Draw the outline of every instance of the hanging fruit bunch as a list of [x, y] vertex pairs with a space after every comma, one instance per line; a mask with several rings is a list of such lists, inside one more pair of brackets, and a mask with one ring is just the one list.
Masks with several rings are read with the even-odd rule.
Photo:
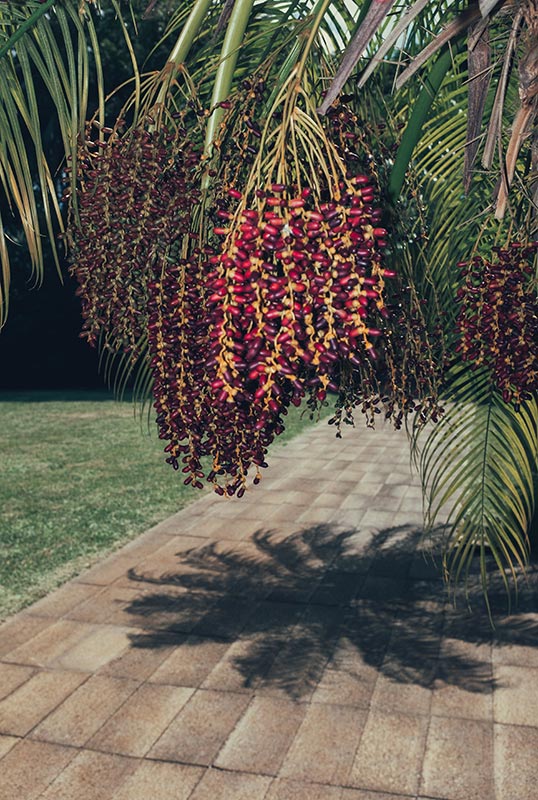
[[80, 145], [78, 162], [80, 190], [78, 194], [77, 214], [72, 216], [69, 235], [73, 265], [71, 270], [79, 284], [78, 293], [82, 303], [83, 326], [82, 335], [92, 345], [99, 343], [102, 349], [123, 349], [131, 353], [133, 360], [139, 355], [147, 333], [148, 317], [148, 283], [153, 275], [161, 272], [173, 245], [189, 232], [191, 211], [198, 201], [199, 189], [194, 177], [200, 154], [177, 122], [172, 120], [156, 129], [152, 118], [146, 118], [140, 125], [121, 135], [121, 120], [115, 129], [88, 124], [86, 141]]
[[[366, 360], [350, 369], [342, 364], [335, 416], [329, 421], [337, 426], [339, 437], [342, 423], [353, 424], [353, 408], [358, 407], [365, 416], [367, 424], [373, 426], [377, 415], [384, 415], [398, 430], [408, 414], [416, 412], [423, 422], [436, 422], [443, 412], [438, 399], [447, 361], [445, 339], [438, 315], [428, 322], [425, 314], [428, 304], [414, 285], [414, 268], [410, 269], [400, 250], [400, 258], [394, 253], [385, 253], [384, 260], [390, 266], [384, 273], [392, 278], [384, 285], [384, 305], [378, 317], [380, 335], [376, 342], [375, 360]], [[402, 125], [359, 118], [344, 102], [347, 98], [343, 97], [342, 102], [330, 108], [324, 118], [324, 126], [351, 174], [361, 168], [367, 172], [376, 196], [382, 198], [382, 187], [387, 184]], [[410, 193], [405, 212], [421, 220], [422, 214], [415, 194]], [[390, 219], [387, 207], [383, 213], [404, 235], [414, 227], [413, 222]], [[431, 304], [436, 309], [437, 300], [430, 284]]]
[[[373, 417], [380, 402], [392, 410], [399, 399], [411, 407], [418, 385], [411, 381], [394, 392], [399, 376], [395, 363], [401, 354], [397, 335], [387, 347], [386, 284], [395, 274], [383, 264], [383, 254], [387, 241], [374, 174], [362, 171], [321, 122], [299, 84], [291, 79], [276, 99], [263, 123], [255, 111], [263, 94], [263, 81], [245, 83], [243, 96], [235, 99], [242, 111], [238, 115], [232, 101], [223, 104], [229, 112], [221, 126], [233, 148], [219, 141], [222, 168], [218, 175], [213, 212], [214, 225], [204, 237], [212, 246], [197, 247], [182, 265], [168, 266], [164, 281], [166, 297], [151, 302], [150, 343], [155, 380], [154, 394], [161, 437], [167, 440], [168, 461], [186, 474], [184, 482], [201, 488], [205, 473], [201, 457], [211, 455], [212, 463], [207, 475], [218, 493], [244, 494], [249, 468], [254, 464], [257, 483], [272, 439], [284, 430], [284, 419], [291, 404], [300, 405], [305, 397], [311, 408], [324, 402], [328, 392], [340, 393], [343, 405], [361, 405]], [[389, 377], [382, 396], [376, 369], [380, 361]]]
[[530, 400], [538, 390], [538, 300], [532, 281], [535, 274], [538, 242], [528, 244], [513, 242], [506, 246], [493, 248], [494, 256], [489, 260], [477, 255], [468, 263], [460, 263], [465, 283], [457, 292], [460, 307], [458, 321], [460, 340], [457, 349], [463, 359], [476, 368], [481, 366], [490, 370], [492, 383], [502, 395], [505, 402], [512, 402], [517, 406], [523, 401]]
[[83, 306], [85, 338], [102, 347], [127, 351], [134, 360], [147, 347], [159, 436], [165, 442], [166, 460], [184, 475], [184, 482], [200, 489], [206, 477], [218, 493], [243, 495], [252, 466], [257, 484], [271, 441], [283, 431], [289, 406], [306, 402], [312, 410], [326, 402], [327, 392], [338, 394], [335, 422], [350, 421], [353, 408], [358, 405], [371, 423], [383, 411], [398, 425], [419, 399], [434, 397], [436, 387], [427, 368], [422, 379], [415, 352], [424, 347], [424, 328], [395, 300], [401, 288], [386, 292], [396, 273], [385, 264], [386, 236], [376, 170], [357, 155], [362, 146], [356, 117], [340, 108], [322, 122], [294, 72], [268, 105], [264, 77], [244, 82], [235, 96], [219, 104], [224, 115], [211, 158], [192, 142], [179, 119], [156, 125], [151, 115], [129, 131], [90, 128], [79, 159], [79, 208], [70, 230], [73, 264]]

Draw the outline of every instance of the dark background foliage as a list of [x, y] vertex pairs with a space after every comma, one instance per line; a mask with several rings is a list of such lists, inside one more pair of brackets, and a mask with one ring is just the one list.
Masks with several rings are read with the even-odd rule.
[[[13, 267], [8, 320], [0, 335], [0, 390], [37, 389], [90, 389], [103, 387], [103, 378], [99, 373], [99, 356], [79, 336], [81, 325], [80, 302], [75, 296], [76, 282], [69, 276], [67, 262], [62, 263], [63, 281], [59, 277], [50, 254], [46, 255], [45, 278], [42, 286], [36, 286], [31, 274], [30, 262], [25, 245], [14, 244], [23, 237], [14, 220], [8, 233], [13, 242], [9, 247]], [[140, 19], [148, 4], [143, 0], [134, 0], [132, 5], [137, 17], [137, 29], [128, 16], [125, 21], [130, 32], [137, 58], [148, 70], [164, 61], [167, 44], [163, 45], [147, 58], [152, 49], [162, 36], [170, 13], [170, 3], [161, 1], [144, 18]], [[103, 67], [107, 92], [130, 78], [132, 73], [130, 60], [120, 26], [114, 22], [114, 9], [106, 3], [100, 18], [96, 18], [96, 26], [102, 46]], [[42, 128], [47, 158], [60, 169], [63, 148], [56, 118], [51, 107], [41, 107]], [[97, 106], [97, 88], [91, 85], [89, 109]], [[37, 96], [47, 99], [47, 93], [39, 90], [39, 79], [36, 78]], [[8, 221], [5, 198], [0, 195], [0, 203]], [[125, 97], [118, 96], [118, 110]]]

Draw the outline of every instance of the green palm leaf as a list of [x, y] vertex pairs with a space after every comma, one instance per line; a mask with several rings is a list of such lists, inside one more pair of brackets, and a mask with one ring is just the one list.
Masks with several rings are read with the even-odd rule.
[[487, 591], [487, 560], [489, 556], [497, 564], [508, 589], [510, 574], [517, 582], [517, 574], [528, 563], [529, 547], [528, 531], [534, 514], [536, 471], [538, 452], [538, 404], [535, 399], [523, 405], [519, 411], [503, 400], [492, 387], [487, 370], [471, 370], [467, 364], [455, 364], [448, 376], [449, 398], [446, 414], [435, 427], [425, 428], [417, 424], [413, 432], [416, 458], [423, 484], [427, 522], [430, 528], [441, 523], [446, 526], [447, 544], [445, 566], [450, 579], [456, 583], [468, 575], [475, 556], [479, 557], [483, 584]]
[[[4, 236], [21, 226], [37, 285], [42, 280], [45, 247], [49, 246], [58, 267], [58, 257], [55, 244], [57, 232], [63, 230], [62, 212], [58, 192], [58, 180], [62, 168], [70, 161], [72, 166], [71, 193], [76, 208], [76, 193], [74, 188], [77, 142], [83, 131], [87, 112], [89, 81], [94, 77], [102, 104], [104, 100], [104, 80], [94, 17], [97, 12], [89, 3], [68, 1], [60, 4], [48, 0], [44, 3], [34, 2], [22, 4], [0, 3], [0, 186], [8, 212], [3, 208], [4, 217], [0, 224], [3, 233], [0, 248], [2, 279], [0, 283], [0, 327], [6, 319], [9, 285], [9, 249]], [[43, 138], [43, 122], [42, 113], [44, 105], [53, 108], [62, 142], [63, 162], [48, 163]], [[118, 5], [112, 0], [119, 24], [125, 28]]]

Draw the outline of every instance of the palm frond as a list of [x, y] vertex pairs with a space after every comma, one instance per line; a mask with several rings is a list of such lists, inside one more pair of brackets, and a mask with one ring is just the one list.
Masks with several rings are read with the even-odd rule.
[[536, 471], [538, 452], [538, 404], [536, 399], [525, 403], [518, 412], [492, 389], [487, 370], [471, 370], [467, 364], [454, 364], [448, 378], [448, 392], [449, 402], [445, 416], [432, 430], [417, 424], [413, 433], [418, 465], [425, 494], [426, 520], [431, 527], [441, 523], [446, 526], [447, 543], [445, 566], [451, 581], [457, 583], [468, 576], [475, 557], [479, 558], [483, 587], [487, 590], [487, 558], [492, 559], [501, 571], [506, 588], [527, 565], [530, 545], [528, 533], [534, 511]]
[[[23, 5], [3, 3], [0, 7], [0, 173], [0, 182], [8, 211], [2, 223], [4, 233], [21, 225], [36, 281], [41, 282], [43, 271], [43, 250], [45, 241], [58, 265], [55, 241], [57, 232], [63, 230], [62, 209], [58, 186], [58, 172], [68, 159], [74, 163], [78, 138], [82, 132], [87, 111], [89, 75], [93, 71], [98, 85], [103, 85], [97, 39], [90, 4], [70, 2], [63, 4], [30, 2]], [[64, 152], [58, 163], [48, 163], [42, 128], [44, 97], [48, 98], [55, 112]], [[1, 249], [3, 279], [0, 283], [0, 326], [5, 319], [9, 281], [9, 250], [3, 235]]]

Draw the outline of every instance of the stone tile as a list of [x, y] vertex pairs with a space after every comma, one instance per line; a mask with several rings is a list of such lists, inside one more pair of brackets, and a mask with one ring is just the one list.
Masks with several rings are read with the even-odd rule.
[[[250, 502], [244, 504], [238, 501], [237, 498], [224, 498], [219, 506], [213, 506], [210, 513], [221, 520], [230, 521], [229, 526], [232, 531], [235, 519], [243, 518], [250, 519], [255, 518], [254, 512], [255, 510], [254, 505]], [[273, 507], [269, 508], [269, 504], [263, 502], [258, 498], [259, 503], [263, 506], [263, 518], [266, 518], [270, 513]]]
[[327, 668], [324, 672], [321, 679], [312, 696], [312, 703], [349, 705], [361, 708], [369, 708], [378, 674], [378, 669], [365, 664], [361, 662], [351, 669], [335, 669]]
[[[342, 450], [342, 458], [346, 458], [347, 464], [344, 473], [346, 483], [353, 482], [355, 484], [362, 481], [368, 471], [368, 464], [359, 464], [359, 460], [364, 450], [357, 449], [353, 454]], [[345, 494], [350, 494], [352, 490], [348, 490]]]
[[71, 582], [51, 593], [32, 605], [29, 611], [32, 615], [56, 618], [60, 618], [65, 614], [74, 609], [79, 604], [87, 601], [100, 591], [100, 587], [95, 585], [85, 584]]
[[[369, 574], [359, 590], [358, 596], [379, 607], [381, 604], [387, 608], [389, 604], [396, 606], [408, 606], [410, 599], [410, 594], [412, 587], [411, 583], [404, 578], [394, 577], [389, 577], [377, 574]], [[393, 563], [390, 568], [395, 568]]]
[[[225, 533], [226, 529], [232, 531], [235, 527], [223, 522], [222, 518], [211, 519], [207, 513], [202, 516], [194, 516], [188, 519], [185, 529], [185, 533], [190, 536], [204, 539], [211, 538], [226, 538]], [[257, 522], [253, 521], [248, 521], [249, 530], [256, 529]], [[238, 519], [237, 523], [242, 523]]]
[[349, 781], [352, 786], [383, 792], [402, 792], [413, 795], [417, 792], [420, 778], [420, 774], [428, 723], [428, 719], [422, 716], [406, 714], [392, 714], [372, 710], [369, 714], [353, 766]]
[[[408, 499], [412, 498], [415, 500], [422, 500], [422, 487], [418, 484], [411, 484], [407, 487], [405, 491], [405, 495]], [[403, 482], [405, 483], [405, 479]], [[408, 479], [409, 482], [409, 476]]]
[[153, 552], [168, 541], [169, 535], [165, 529], [181, 520], [181, 527], [185, 527], [186, 509], [177, 514], [168, 518], [134, 539], [128, 542], [119, 550], [117, 554], [122, 557], [129, 557], [138, 556], [141, 558], [147, 554]]
[[380, 673], [371, 698], [371, 707], [379, 710], [428, 715], [430, 711], [432, 696], [432, 688], [411, 682], [405, 682], [394, 679], [389, 675]]
[[495, 681], [494, 696], [494, 718], [495, 722], [511, 725], [524, 725], [538, 727], [538, 694], [536, 690], [538, 678], [538, 668], [532, 668], [512, 666], [496, 666], [494, 672]]
[[220, 540], [233, 541], [237, 541], [246, 540], [252, 537], [260, 528], [260, 522], [254, 519], [235, 519], [229, 522], [219, 519], [213, 521], [212, 536]]
[[[189, 634], [197, 624], [211, 609], [216, 603], [218, 596], [216, 592], [190, 591], [182, 587], [168, 586], [152, 587], [152, 590], [122, 608], [118, 608], [114, 616], [107, 621], [120, 625], [126, 625], [144, 629], [149, 633], [153, 631], [158, 634], [159, 638], [169, 636], [173, 634]], [[133, 641], [138, 641], [137, 637], [133, 634]]]
[[228, 736], [246, 709], [250, 698], [244, 695], [221, 692], [198, 690], [189, 701], [150, 751], [149, 757], [207, 766], [211, 764]]
[[303, 524], [313, 524], [330, 522], [334, 517], [337, 511], [337, 507], [331, 506], [323, 506], [315, 504], [317, 505], [308, 508], [299, 515], [297, 516], [297, 520]]
[[[268, 527], [279, 526], [279, 523], [298, 523], [301, 515], [304, 511], [308, 501], [308, 495], [303, 494], [300, 503], [284, 503], [279, 506], [272, 506], [273, 510], [270, 519], [266, 520], [266, 524]], [[254, 510], [251, 515], [254, 516], [255, 512]], [[295, 492], [291, 492], [288, 494], [295, 494]]]
[[394, 614], [392, 610], [382, 609], [381, 600], [372, 600], [368, 598], [360, 598], [351, 608], [343, 609], [343, 621], [339, 641], [331, 661], [330, 667], [340, 669], [352, 669], [366, 662], [369, 666], [381, 666], [386, 655], [391, 633], [391, 627], [394, 622]]
[[40, 797], [44, 800], [97, 800], [111, 800], [114, 796], [116, 790], [136, 768], [137, 764], [136, 760], [114, 755], [85, 751], [81, 751]]
[[267, 597], [270, 602], [291, 604], [296, 603], [308, 603], [314, 592], [322, 577], [321, 571], [318, 575], [301, 577], [300, 574], [296, 575], [292, 573], [291, 575], [284, 573], [282, 577], [274, 583], [272, 588]]
[[0, 663], [0, 700], [4, 699], [13, 691], [29, 679], [36, 671], [30, 667], [21, 666], [13, 664]]
[[281, 768], [280, 776], [293, 779], [318, 783], [342, 785], [346, 783], [357, 750], [367, 714], [366, 710], [338, 705], [317, 705], [310, 706]]
[[374, 526], [379, 529], [393, 528], [395, 521], [395, 515], [394, 511], [380, 510], [369, 510], [361, 517], [360, 524], [366, 526]]
[[0, 626], [0, 658], [5, 659], [6, 655], [18, 647], [36, 636], [50, 625], [50, 620], [46, 618], [36, 617], [26, 613], [16, 615], [7, 622]]
[[290, 701], [260, 697], [255, 697], [244, 715], [216, 759], [215, 765], [223, 769], [251, 772], [272, 775], [277, 774], [306, 712], [306, 706]]
[[344, 499], [344, 495], [339, 493], [335, 493], [328, 491], [322, 491], [319, 495], [317, 499], [317, 504], [321, 507], [331, 508], [335, 509], [339, 508], [342, 503]]
[[351, 573], [356, 575], [357, 579], [357, 594], [361, 594], [363, 589], [364, 583], [373, 561], [373, 555], [368, 551], [369, 541], [369, 536], [365, 537], [360, 534], [355, 534], [346, 542], [342, 551], [336, 554], [334, 561], [329, 565], [328, 572], [335, 570], [339, 572]]
[[267, 670], [279, 651], [279, 647], [277, 644], [273, 650], [269, 641], [260, 642], [261, 636], [241, 639], [228, 646], [225, 654], [212, 670], [202, 684], [202, 688], [215, 690], [223, 692], [237, 692], [252, 694], [260, 681], [260, 661], [257, 657], [257, 653], [262, 651], [269, 661]]
[[32, 738], [47, 741], [78, 746], [83, 746], [136, 689], [138, 685], [133, 681], [101, 676], [93, 676], [74, 692], [32, 732]]
[[324, 490], [334, 494], [340, 495], [341, 501], [353, 494], [359, 483], [357, 479], [344, 477], [346, 476], [350, 468], [348, 464], [343, 471], [342, 476], [337, 479], [326, 483], [324, 481]]
[[538, 667], [538, 613], [518, 613], [497, 622], [493, 642], [492, 654], [493, 662], [497, 665], [511, 665], [529, 667]]
[[[333, 652], [337, 638], [341, 614], [339, 609], [322, 606], [307, 605], [302, 616], [287, 638], [281, 635], [275, 636], [272, 642], [268, 641], [268, 645], [279, 646], [279, 651], [260, 681], [256, 683], [257, 694], [305, 701], [311, 698], [321, 678], [328, 661]], [[259, 666], [262, 659], [258, 658]], [[261, 652], [265, 655], [267, 650]], [[273, 653], [267, 653], [271, 657]]]
[[[294, 464], [293, 473], [289, 475], [285, 483], [285, 491], [295, 491], [304, 492], [305, 494], [318, 495], [320, 490], [320, 481], [310, 477], [312, 471], [310, 465], [302, 465]], [[303, 475], [299, 474], [302, 468]]]
[[384, 485], [373, 498], [369, 501], [368, 510], [373, 511], [388, 512], [395, 516], [402, 502], [400, 498], [389, 494], [386, 490], [388, 488], [397, 489], [402, 487], [388, 487]]
[[408, 498], [414, 498], [418, 500], [422, 500], [422, 489], [418, 483], [418, 479], [413, 476], [408, 468], [409, 464], [409, 459], [408, 456], [404, 466], [407, 468], [399, 468], [395, 469], [388, 474], [386, 481], [387, 484], [394, 485], [402, 484], [406, 486], [405, 496]]
[[394, 484], [386, 483], [379, 489], [378, 497], [391, 498], [391, 501], [398, 500], [404, 497], [408, 491], [408, 487], [405, 481], [402, 483]]
[[271, 779], [261, 775], [247, 775], [243, 773], [231, 772], [224, 772], [210, 768], [206, 773], [189, 799], [190, 800], [223, 800], [265, 800]]
[[341, 800], [342, 789], [339, 787], [333, 787], [329, 786], [283, 779], [275, 779], [272, 784], [265, 800]]
[[447, 798], [447, 800], [495, 800], [493, 781], [493, 727], [491, 723], [476, 720], [452, 719], [432, 717], [427, 740], [421, 789], [421, 793], [426, 796]]
[[88, 601], [80, 604], [66, 615], [67, 619], [81, 622], [98, 624], [103, 623], [115, 618], [117, 610], [124, 608], [142, 595], [141, 589], [130, 581], [128, 587], [118, 582], [111, 586], [99, 587], [99, 591]]
[[193, 693], [193, 689], [158, 685], [142, 685], [129, 698], [108, 720], [91, 739], [88, 744], [90, 748], [119, 754], [142, 757], [158, 739]]
[[254, 610], [253, 615], [249, 620], [248, 631], [242, 634], [242, 638], [250, 638], [259, 634], [264, 634], [270, 637], [275, 635], [287, 639], [291, 636], [292, 632], [305, 612], [304, 606], [296, 603], [290, 603], [267, 600], [259, 603]]
[[507, 644], [503, 646], [494, 646], [492, 649], [492, 660], [495, 665], [510, 665], [523, 667], [538, 668], [538, 646], [529, 646], [513, 644]]
[[409, 577], [414, 580], [429, 580], [442, 581], [442, 568], [439, 559], [435, 560], [429, 556], [425, 556], [418, 552], [413, 559], [409, 571]]
[[231, 645], [227, 642], [217, 642], [210, 639], [196, 636], [189, 636], [175, 649], [152, 675], [150, 681], [154, 683], [160, 683], [177, 686], [200, 687], [205, 679], [224, 655]]
[[203, 768], [163, 762], [156, 762], [144, 760], [114, 794], [113, 800], [168, 800], [187, 800], [203, 774]]
[[[174, 645], [147, 646], [138, 646], [131, 640], [130, 647], [119, 656], [106, 664], [100, 669], [100, 674], [140, 681], [148, 680], [157, 669], [174, 651]], [[133, 637], [145, 635], [143, 631], [133, 630], [131, 634]], [[179, 646], [185, 637], [177, 636], [175, 640]]]
[[410, 497], [406, 491], [406, 496], [404, 496], [400, 502], [397, 510], [401, 513], [422, 515], [422, 498], [415, 497], [411, 496]]
[[108, 625], [99, 626], [72, 647], [68, 649], [61, 655], [49, 663], [49, 667], [83, 671], [93, 673], [117, 657], [129, 647], [131, 628]]
[[258, 522], [261, 527], [270, 527], [273, 523], [273, 516], [278, 509], [274, 504], [269, 503], [259, 502], [250, 508], [246, 508], [243, 512], [237, 513], [237, 517], [243, 520], [254, 520]]
[[[307, 507], [311, 506], [317, 496], [316, 494], [302, 491], [286, 491], [285, 487], [283, 488], [276, 488], [265, 493], [264, 498], [264, 502], [271, 503], [277, 506], [285, 506], [299, 507], [303, 506]], [[255, 503], [254, 497], [252, 502]]]
[[79, 575], [75, 580], [77, 583], [92, 584], [103, 587], [110, 585], [119, 578], [126, 576], [130, 569], [135, 568], [140, 559], [137, 555], [131, 556], [113, 555]]
[[171, 536], [192, 535], [188, 528], [188, 523], [193, 515], [189, 515], [188, 508], [163, 520], [148, 531], [154, 538], [153, 546], [148, 547], [147, 552], [152, 552], [158, 549], [159, 544], [162, 545], [166, 543], [166, 539]]
[[311, 597], [311, 602], [315, 604], [340, 606], [343, 605], [348, 605], [353, 601], [363, 584], [364, 578], [355, 572], [345, 572], [335, 569], [327, 573]]
[[538, 751], [538, 730], [534, 728], [506, 725], [494, 725], [495, 782], [496, 794], [495, 800], [536, 800], [536, 755]]
[[[398, 794], [373, 792], [366, 790], [346, 789], [342, 790], [340, 800], [415, 800], [415, 796]], [[417, 798], [417, 800], [428, 800], [428, 798]], [[437, 800], [445, 800], [447, 799], [441, 798]]]
[[18, 737], [0, 735], [0, 759], [4, 757], [17, 743], [21, 741]]
[[193, 628], [193, 634], [200, 636], [210, 636], [222, 639], [234, 639], [241, 633], [254, 611], [255, 607], [252, 601], [236, 599], [229, 597], [224, 597], [215, 603]]
[[447, 717], [462, 717], [468, 719], [481, 719], [487, 721], [493, 719], [493, 686], [485, 684], [482, 688], [478, 686], [473, 690], [468, 690], [463, 686], [447, 682], [437, 678], [434, 687], [431, 710], [432, 715]]
[[33, 800], [39, 796], [76, 755], [75, 749], [55, 745], [24, 740], [13, 747], [1, 761], [0, 772], [0, 800]]
[[[438, 666], [437, 679], [456, 684], [467, 691], [487, 691], [492, 689], [493, 683], [493, 678], [491, 658], [492, 648], [488, 641], [482, 644], [472, 641], [445, 636], [441, 643], [439, 662]], [[461, 631], [461, 635], [465, 636], [466, 627]], [[448, 626], [452, 626], [451, 621]]]
[[51, 623], [34, 637], [4, 656], [4, 660], [9, 662], [34, 666], [47, 666], [93, 631], [95, 627], [66, 620], [60, 620]]
[[[190, 551], [195, 550], [202, 545], [199, 537], [195, 537], [191, 535], [178, 535], [180, 536], [169, 537], [166, 543], [155, 551], [151, 551], [145, 558], [137, 560], [135, 571], [136, 575], [141, 575], [158, 579], [171, 574], [175, 574], [178, 568], [181, 564], [181, 559]], [[114, 579], [125, 577], [128, 572], [127, 568], [118, 573]]]
[[88, 677], [80, 673], [55, 671], [51, 672], [42, 671], [36, 674], [14, 691], [0, 703], [0, 733], [24, 736], [73, 692]]

